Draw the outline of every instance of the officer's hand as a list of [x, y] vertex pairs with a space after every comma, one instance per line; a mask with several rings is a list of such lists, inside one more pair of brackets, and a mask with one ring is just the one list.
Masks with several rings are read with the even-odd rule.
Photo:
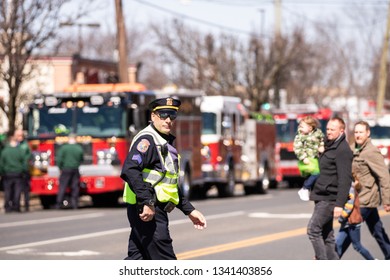
[[150, 205], [144, 205], [143, 208], [143, 210], [141, 214], [139, 214], [140, 219], [145, 222], [151, 221], [153, 218], [155, 214], [155, 207]]
[[205, 218], [202, 213], [197, 210], [193, 210], [188, 216], [191, 220], [193, 224], [196, 229], [204, 229], [207, 227], [207, 223]]
[[390, 204], [385, 204], [384, 206], [384, 210], [387, 212], [390, 212]]

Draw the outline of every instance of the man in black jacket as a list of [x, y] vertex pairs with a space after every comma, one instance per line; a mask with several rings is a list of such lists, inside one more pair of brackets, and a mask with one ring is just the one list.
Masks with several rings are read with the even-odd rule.
[[320, 157], [320, 174], [310, 195], [310, 200], [314, 201], [315, 205], [313, 213], [308, 225], [307, 232], [315, 253], [315, 258], [320, 260], [333, 259], [339, 259], [335, 249], [335, 240], [333, 228], [333, 218], [337, 219], [341, 214], [343, 207], [347, 200], [349, 191], [352, 181], [352, 163], [353, 155], [345, 136], [345, 123], [340, 117], [334, 117], [328, 121], [326, 129], [326, 136], [325, 151]]

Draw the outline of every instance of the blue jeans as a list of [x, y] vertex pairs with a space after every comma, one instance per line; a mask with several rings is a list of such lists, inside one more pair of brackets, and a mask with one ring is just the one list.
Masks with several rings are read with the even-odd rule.
[[335, 201], [315, 201], [315, 205], [313, 213], [311, 218], [309, 221], [307, 231], [308, 237], [312, 244], [315, 254], [315, 258], [318, 260], [338, 260], [339, 258], [335, 248], [335, 240], [333, 226], [333, 213], [335, 205]]
[[354, 249], [359, 253], [367, 260], [374, 260], [374, 257], [370, 253], [361, 243], [361, 236], [360, 232], [361, 224], [354, 225], [350, 225], [342, 224], [338, 233], [336, 237], [336, 250], [340, 258], [341, 258], [352, 242], [352, 244]]
[[303, 184], [303, 188], [310, 190], [311, 190], [314, 185], [314, 184], [319, 176], [319, 174], [313, 174], [311, 175], [307, 178], [305, 180]]
[[362, 207], [360, 208], [363, 219], [367, 225], [369, 230], [371, 234], [376, 240], [379, 246], [383, 253], [386, 260], [390, 260], [390, 243], [389, 238], [386, 233], [379, 215], [378, 210], [377, 208], [372, 208]]

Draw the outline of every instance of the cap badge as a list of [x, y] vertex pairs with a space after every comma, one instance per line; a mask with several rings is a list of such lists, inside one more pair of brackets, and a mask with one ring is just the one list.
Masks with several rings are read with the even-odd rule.
[[167, 98], [166, 101], [166, 105], [171, 106], [173, 105], [173, 99], [171, 98]]

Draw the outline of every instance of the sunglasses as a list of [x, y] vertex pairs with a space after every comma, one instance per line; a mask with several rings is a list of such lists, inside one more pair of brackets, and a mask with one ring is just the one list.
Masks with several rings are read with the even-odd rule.
[[171, 121], [175, 120], [177, 117], [177, 112], [173, 111], [171, 112], [156, 112], [156, 115], [159, 116], [160, 119], [165, 120], [169, 117]]

